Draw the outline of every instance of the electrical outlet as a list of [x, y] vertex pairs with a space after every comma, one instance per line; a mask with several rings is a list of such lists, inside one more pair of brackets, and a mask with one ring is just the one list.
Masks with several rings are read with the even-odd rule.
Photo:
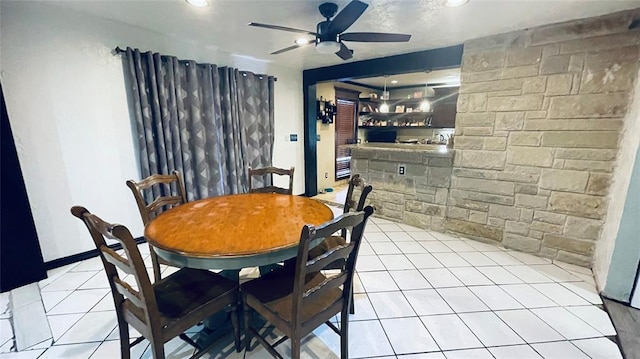
[[290, 134], [289, 137], [290, 137], [290, 141], [293, 142], [297, 142], [298, 138], [297, 134]]
[[321, 139], [321, 137], [318, 133], [317, 135], [317, 141], [319, 142]]
[[405, 175], [406, 166], [404, 165], [399, 165], [398, 168], [398, 174], [401, 175]]

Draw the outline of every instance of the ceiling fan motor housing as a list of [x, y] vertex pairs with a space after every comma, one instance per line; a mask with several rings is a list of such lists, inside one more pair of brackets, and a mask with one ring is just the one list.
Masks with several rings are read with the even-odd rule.
[[338, 5], [334, 3], [324, 3], [319, 6], [319, 10], [323, 17], [324, 17], [328, 20], [333, 17], [337, 13], [338, 7]]
[[316, 38], [316, 43], [319, 43], [325, 41], [333, 41], [337, 42], [339, 41], [338, 34], [333, 34], [329, 33], [328, 29], [332, 21], [328, 20], [324, 21], [317, 24], [316, 33], [318, 34]]

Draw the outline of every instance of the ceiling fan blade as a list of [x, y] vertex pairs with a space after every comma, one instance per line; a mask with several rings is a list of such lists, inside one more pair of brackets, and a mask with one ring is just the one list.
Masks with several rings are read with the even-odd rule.
[[353, 33], [345, 33], [340, 36], [340, 40], [346, 41], [365, 42], [407, 42], [412, 36], [407, 34], [383, 33], [363, 32], [355, 32]]
[[361, 16], [368, 6], [369, 5], [358, 0], [353, 0], [336, 15], [331, 22], [328, 28], [328, 32], [331, 34], [337, 34], [341, 33], [347, 29]]
[[287, 27], [275, 25], [264, 24], [260, 23], [251, 22], [247, 25], [251, 26], [270, 29], [279, 30], [283, 31], [300, 33], [315, 36], [317, 36], [317, 33], [305, 30], [298, 29]]
[[274, 55], [279, 54], [285, 52], [298, 48], [311, 44], [315, 44], [315, 42], [313, 41], [308, 42], [310, 43], [302, 44], [303, 45], [296, 44], [292, 46], [288, 47], [275, 51], [269, 54]]
[[336, 54], [337, 55], [343, 60], [347, 60], [353, 57], [352, 52], [344, 43], [340, 42], [341, 48]]

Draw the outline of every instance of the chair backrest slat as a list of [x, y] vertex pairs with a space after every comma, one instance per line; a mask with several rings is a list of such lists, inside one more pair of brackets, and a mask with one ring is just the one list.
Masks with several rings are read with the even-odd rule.
[[176, 171], [172, 171], [170, 175], [160, 174], [152, 175], [136, 183], [137, 187], [140, 189], [146, 189], [150, 188], [155, 185], [160, 184], [171, 184], [177, 181], [176, 174], [180, 172]]
[[140, 297], [140, 293], [131, 287], [127, 282], [123, 281], [119, 278], [114, 278], [114, 283], [118, 292], [131, 301], [136, 307], [143, 308], [145, 304], [143, 300], [142, 301]]
[[308, 261], [306, 271], [311, 273], [320, 271], [326, 267], [330, 264], [338, 260], [346, 260], [350, 254], [352, 250], [347, 243], [347, 245], [337, 247], [333, 248], [319, 256]]
[[174, 206], [179, 205], [184, 203], [181, 196], [167, 196], [165, 197], [160, 197], [156, 198], [153, 202], [148, 205], [147, 206], [149, 212], [157, 213], [161, 213], [161, 210], [173, 207]]
[[347, 281], [348, 277], [347, 273], [339, 273], [341, 274], [328, 278], [319, 284], [314, 287], [309, 289], [303, 293], [303, 302], [315, 302], [316, 298], [320, 297], [328, 291], [339, 287], [343, 285]]
[[104, 256], [105, 259], [110, 263], [114, 265], [121, 270], [127, 274], [135, 274], [135, 270], [131, 266], [128, 260], [125, 259], [119, 255], [115, 251], [110, 248], [106, 246], [101, 246], [100, 250]]
[[[268, 193], [291, 194], [293, 193], [293, 180], [295, 168], [285, 169], [270, 166], [268, 167], [254, 169], [250, 167], [248, 170], [248, 193]], [[288, 188], [282, 188], [273, 185], [273, 176], [274, 174], [282, 176], [289, 176], [289, 184]], [[253, 176], [265, 178], [263, 176], [268, 176], [271, 183], [265, 182], [265, 186], [257, 188], [253, 187]]]
[[[293, 290], [292, 317], [297, 326], [301, 325], [301, 319], [303, 303], [318, 297], [330, 290], [342, 286], [342, 294], [338, 301], [348, 302], [351, 291], [356, 260], [362, 237], [368, 218], [373, 214], [374, 208], [368, 205], [363, 211], [352, 213], [346, 213], [337, 218], [318, 227], [310, 225], [305, 225], [302, 230], [297, 259]], [[351, 236], [346, 245], [338, 247], [318, 257], [309, 260], [309, 248], [312, 240], [329, 237], [338, 232], [345, 233], [348, 228]], [[308, 274], [317, 273], [339, 259], [346, 260], [345, 264], [338, 274], [329, 276], [326, 280], [312, 288], [305, 290], [305, 281]]]

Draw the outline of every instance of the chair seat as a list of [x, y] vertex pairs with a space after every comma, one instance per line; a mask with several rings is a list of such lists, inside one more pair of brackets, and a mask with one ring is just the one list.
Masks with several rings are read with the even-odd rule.
[[[163, 326], [168, 326], [175, 320], [187, 316], [205, 306], [209, 306], [216, 302], [228, 302], [227, 295], [233, 296], [237, 290], [237, 286], [235, 282], [212, 272], [188, 268], [183, 268], [153, 285]], [[144, 316], [143, 311], [126, 300], [124, 304], [125, 308], [142, 320]]]
[[[292, 296], [295, 271], [287, 267], [284, 267], [273, 271], [257, 279], [244, 283], [241, 287], [248, 300], [252, 297], [287, 322], [292, 322]], [[341, 299], [342, 293], [341, 289], [335, 288], [325, 293], [311, 302], [304, 302], [302, 309], [302, 323], [306, 322], [316, 315], [329, 307], [337, 301]], [[316, 286], [324, 281], [327, 278], [320, 272], [307, 275], [305, 282], [305, 291]]]

